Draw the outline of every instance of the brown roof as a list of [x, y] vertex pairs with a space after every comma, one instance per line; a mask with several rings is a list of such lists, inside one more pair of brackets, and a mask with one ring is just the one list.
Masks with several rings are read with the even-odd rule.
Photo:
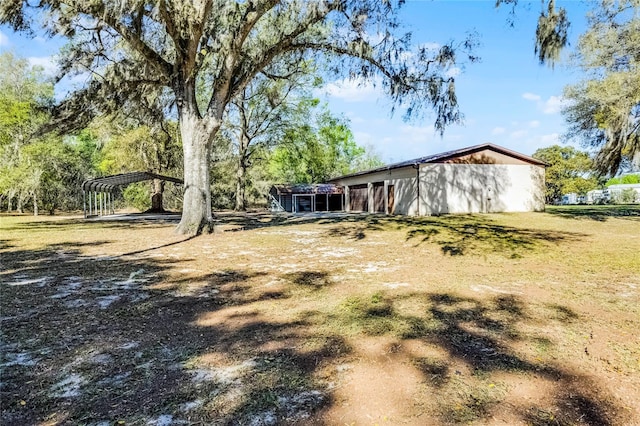
[[273, 186], [277, 194], [343, 194], [343, 187], [332, 184], [278, 184]]
[[459, 157], [468, 155], [488, 149], [500, 153], [510, 156], [535, 165], [547, 166], [548, 164], [537, 159], [497, 145], [488, 143], [478, 145], [427, 156], [392, 164], [369, 170], [359, 172], [343, 176], [328, 180], [328, 182], [333, 182], [344, 178], [364, 175], [372, 173], [421, 164], [438, 163], [443, 163]]

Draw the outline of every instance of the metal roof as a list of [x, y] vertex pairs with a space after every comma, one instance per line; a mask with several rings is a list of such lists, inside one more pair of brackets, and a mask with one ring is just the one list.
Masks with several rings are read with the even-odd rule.
[[343, 194], [344, 190], [342, 186], [338, 186], [333, 184], [278, 184], [276, 185], [272, 185], [278, 195], [283, 194]]
[[125, 173], [87, 180], [82, 183], [82, 190], [87, 191], [113, 192], [117, 187], [124, 186], [137, 182], [155, 179], [159, 179], [164, 181], [168, 181], [180, 184], [183, 184], [183, 180], [174, 177], [164, 176], [149, 172], [132, 172], [128, 173]]
[[359, 176], [377, 172], [385, 171], [419, 164], [434, 163], [440, 163], [458, 157], [475, 153], [487, 149], [510, 156], [535, 165], [547, 166], [548, 164], [532, 157], [525, 155], [491, 143], [486, 143], [478, 145], [418, 158], [388, 165], [373, 169], [355, 173], [331, 179], [327, 182], [334, 182], [345, 178]]

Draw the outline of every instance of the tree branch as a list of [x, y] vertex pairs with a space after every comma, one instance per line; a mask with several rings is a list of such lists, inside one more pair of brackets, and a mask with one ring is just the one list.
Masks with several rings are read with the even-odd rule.
[[147, 61], [170, 81], [173, 73], [173, 65], [167, 61], [146, 43], [141, 39], [141, 34], [137, 34], [129, 30], [126, 26], [121, 23], [112, 15], [105, 13], [104, 15], [97, 18], [102, 20], [116, 31], [131, 47], [135, 51], [141, 54]]

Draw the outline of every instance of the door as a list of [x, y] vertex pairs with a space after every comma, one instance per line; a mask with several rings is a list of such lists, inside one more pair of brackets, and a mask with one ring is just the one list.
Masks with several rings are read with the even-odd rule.
[[380, 212], [385, 213], [384, 190], [384, 182], [377, 182], [373, 183], [374, 207], [374, 212]]
[[389, 214], [394, 214], [395, 212], [395, 199], [394, 201], [395, 196], [395, 192], [394, 185], [388, 185], [388, 198], [388, 210], [387, 210]]
[[359, 211], [368, 212], [368, 193], [367, 184], [357, 185], [349, 186], [350, 210], [353, 211]]
[[295, 208], [294, 212], [310, 212], [314, 211], [313, 206], [313, 195], [295, 195], [293, 198], [293, 203]]

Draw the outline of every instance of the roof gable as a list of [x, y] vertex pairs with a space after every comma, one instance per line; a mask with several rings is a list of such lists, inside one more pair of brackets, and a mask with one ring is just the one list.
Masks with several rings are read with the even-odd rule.
[[[339, 177], [329, 180], [331, 182], [345, 178], [359, 176], [377, 172], [423, 164], [447, 163], [466, 164], [509, 164], [511, 163], [503, 161], [506, 158], [512, 158], [517, 161], [510, 164], [522, 164], [523, 163], [541, 166], [547, 166], [547, 164], [534, 158], [491, 143], [487, 143], [427, 156], [392, 164], [369, 170], [355, 173]], [[499, 154], [499, 156], [491, 155], [491, 153]]]

